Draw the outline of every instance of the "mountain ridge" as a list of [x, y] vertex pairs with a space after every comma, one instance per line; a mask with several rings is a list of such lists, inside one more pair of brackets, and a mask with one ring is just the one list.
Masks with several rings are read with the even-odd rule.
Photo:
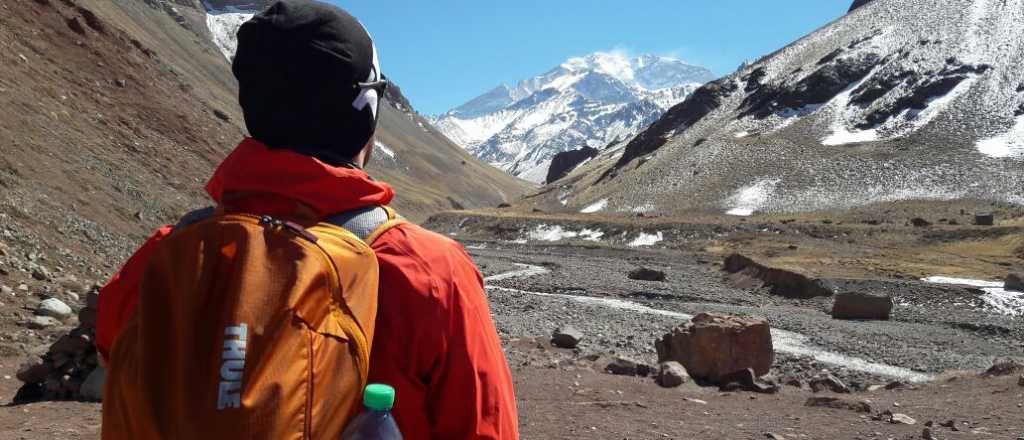
[[701, 210], [747, 215], [758, 212], [790, 212], [850, 208], [883, 201], [979, 199], [1014, 205], [1024, 205], [1024, 190], [1013, 182], [1024, 180], [1024, 82], [1020, 81], [1024, 59], [1024, 1], [1000, 1], [874, 0], [862, 9], [838, 19], [783, 48], [703, 87], [620, 150], [605, 152], [557, 183], [557, 191], [545, 189], [547, 197], [530, 198], [542, 209], [573, 211], [601, 202], [610, 211], [662, 210], [677, 211]]
[[645, 55], [634, 57], [615, 52], [594, 54], [570, 59], [540, 75], [520, 81], [514, 85], [502, 84], [432, 120], [439, 129], [476, 156], [517, 176], [539, 183], [545, 180], [551, 160], [558, 153], [585, 147], [601, 149], [626, 140], [651, 123], [668, 108], [682, 100], [700, 84], [713, 78], [713, 74], [705, 68], [668, 57]]

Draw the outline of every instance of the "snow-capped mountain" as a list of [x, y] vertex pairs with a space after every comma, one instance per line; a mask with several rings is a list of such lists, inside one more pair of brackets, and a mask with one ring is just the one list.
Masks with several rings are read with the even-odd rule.
[[548, 191], [547, 209], [581, 210], [594, 205], [610, 211], [657, 210], [661, 212], [717, 211], [735, 214], [841, 209], [888, 201], [978, 199], [1024, 206], [1024, 40], [1024, 0], [856, 0], [848, 14], [789, 45], [697, 90], [620, 150], [606, 151], [558, 182], [559, 191]]
[[708, 69], [690, 64], [674, 58], [646, 55], [633, 58], [620, 53], [596, 53], [583, 57], [570, 59], [547, 73], [521, 82], [514, 86], [502, 85], [435, 119], [434, 124], [450, 138], [478, 157], [519, 177], [540, 183], [544, 181], [553, 156], [558, 153], [587, 146], [600, 149], [627, 140], [656, 120], [667, 110], [683, 100], [703, 83], [715, 78]]
[[249, 20], [257, 13], [269, 5], [270, 0], [204, 0], [203, 4], [206, 10], [206, 23], [214, 43], [229, 60], [232, 58], [237, 48], [237, 32], [243, 23]]

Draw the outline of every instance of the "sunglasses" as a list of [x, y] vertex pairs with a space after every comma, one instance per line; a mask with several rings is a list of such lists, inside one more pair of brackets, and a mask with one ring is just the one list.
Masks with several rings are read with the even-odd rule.
[[377, 91], [379, 96], [383, 97], [384, 93], [390, 87], [390, 82], [385, 75], [381, 75], [381, 80], [369, 82], [360, 82], [355, 84], [354, 88], [361, 90], [365, 90], [368, 89]]

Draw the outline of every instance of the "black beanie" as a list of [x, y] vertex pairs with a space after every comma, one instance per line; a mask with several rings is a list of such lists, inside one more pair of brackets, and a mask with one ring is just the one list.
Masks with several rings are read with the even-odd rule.
[[233, 72], [239, 83], [239, 100], [250, 136], [272, 148], [284, 148], [315, 157], [333, 165], [344, 165], [360, 151], [374, 134], [378, 116], [379, 92], [373, 89], [359, 88], [356, 84], [379, 81], [382, 77], [373, 41], [364, 27], [356, 18], [337, 7], [312, 0], [279, 0], [241, 26], [237, 34], [238, 45], [233, 64]]

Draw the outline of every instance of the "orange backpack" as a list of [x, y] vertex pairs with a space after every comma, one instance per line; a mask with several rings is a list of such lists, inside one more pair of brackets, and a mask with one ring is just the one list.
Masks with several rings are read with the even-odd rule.
[[199, 439], [335, 440], [359, 407], [361, 392], [365, 388], [378, 299], [378, 265], [369, 244], [383, 232], [402, 222], [389, 208], [383, 218], [361, 237], [332, 223], [321, 223], [308, 228], [267, 217], [218, 213], [190, 225], [178, 227], [161, 245], [146, 268], [137, 311], [112, 348], [104, 398], [102, 436], [104, 440]]

